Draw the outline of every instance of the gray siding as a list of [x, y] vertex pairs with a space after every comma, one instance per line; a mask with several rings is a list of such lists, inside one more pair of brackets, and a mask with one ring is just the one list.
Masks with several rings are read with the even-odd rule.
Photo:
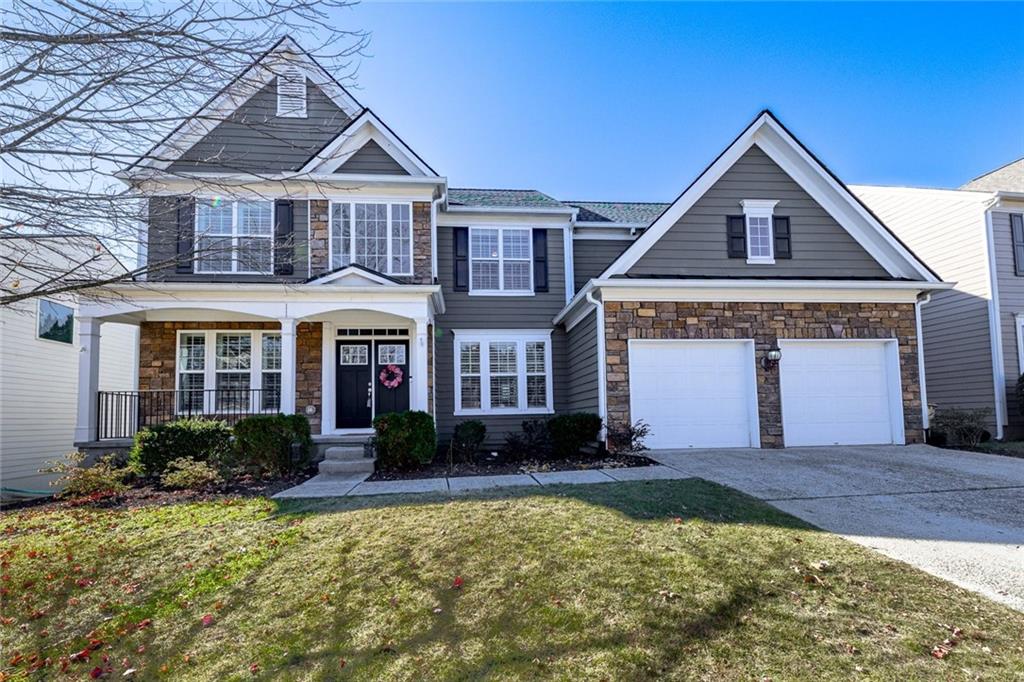
[[[668, 275], [723, 276], [854, 277], [889, 278], [888, 273], [818, 204], [789, 176], [757, 146], [749, 149], [629, 271], [632, 276]], [[792, 259], [779, 260], [773, 265], [749, 265], [744, 258], [727, 258], [726, 216], [743, 214], [740, 202], [745, 199], [779, 200], [774, 214], [790, 217], [792, 241]]]
[[567, 360], [568, 382], [566, 410], [573, 412], [588, 412], [597, 413], [599, 408], [598, 389], [597, 315], [593, 311], [567, 333]]
[[246, 282], [303, 281], [309, 277], [308, 228], [308, 200], [294, 200], [294, 235], [293, 276], [213, 274], [176, 273], [173, 264], [177, 248], [176, 197], [154, 197], [149, 199], [149, 223], [147, 260], [155, 269], [159, 263], [172, 263], [146, 274], [150, 281], [233, 282]]
[[[437, 334], [435, 339], [436, 361], [435, 365], [437, 420], [439, 442], [445, 446], [457, 422], [478, 418], [486, 424], [488, 431], [488, 447], [500, 447], [507, 432], [519, 430], [522, 420], [544, 417], [528, 415], [488, 416], [484, 417], [454, 416], [454, 329], [553, 329], [552, 320], [565, 304], [564, 277], [564, 250], [561, 230], [548, 230], [549, 292], [526, 297], [490, 296], [475, 296], [453, 290], [453, 228], [439, 225], [437, 238], [438, 256], [438, 276], [445, 297], [446, 312], [436, 318]], [[552, 332], [552, 367], [554, 408], [557, 413], [566, 411], [568, 384], [566, 362], [567, 344], [565, 330], [558, 328]]]
[[606, 268], [631, 244], [633, 240], [608, 240], [574, 239], [573, 244], [574, 280], [576, 292], [580, 290], [589, 280], [598, 276]]
[[276, 79], [256, 93], [235, 112], [189, 149], [168, 168], [172, 171], [239, 171], [259, 173], [272, 173], [298, 170], [341, 131], [350, 121], [344, 112], [316, 86], [307, 81], [307, 118], [276, 117]]
[[1024, 313], [1024, 277], [1019, 277], [1015, 274], [1013, 248], [1009, 216], [1010, 212], [994, 211], [992, 215], [993, 238], [998, 282], [999, 307], [1006, 386], [1008, 423], [1015, 435], [1021, 435], [1024, 430], [1024, 417], [1020, 413], [1015, 393], [1015, 384], [1020, 374], [1016, 321], [1015, 316]]
[[338, 173], [408, 175], [407, 171], [374, 140], [370, 140], [334, 171]]

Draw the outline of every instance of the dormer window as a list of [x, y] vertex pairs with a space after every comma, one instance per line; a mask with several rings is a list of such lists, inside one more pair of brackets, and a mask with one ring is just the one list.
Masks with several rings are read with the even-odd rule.
[[775, 260], [773, 225], [773, 212], [778, 200], [745, 200], [741, 202], [744, 212], [747, 262], [753, 264], [773, 264]]
[[306, 76], [298, 66], [289, 65], [283, 67], [277, 75], [277, 117], [286, 117], [305, 118], [307, 114], [306, 109]]

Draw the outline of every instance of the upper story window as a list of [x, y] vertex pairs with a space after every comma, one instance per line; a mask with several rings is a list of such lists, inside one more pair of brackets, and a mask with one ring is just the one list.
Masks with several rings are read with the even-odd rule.
[[41, 298], [38, 303], [37, 336], [41, 339], [67, 344], [73, 344], [74, 310], [68, 306]]
[[281, 69], [277, 76], [277, 116], [303, 118], [307, 117], [306, 104], [306, 77], [298, 66], [289, 65]]
[[1008, 214], [1011, 230], [1011, 234], [1015, 271], [1015, 276], [1024, 276], [1024, 214]]
[[352, 264], [360, 265], [381, 273], [402, 276], [412, 276], [412, 214], [411, 203], [378, 203], [332, 202], [330, 238], [331, 268], [335, 269]]
[[496, 227], [471, 227], [469, 231], [470, 251], [470, 292], [487, 293], [533, 294], [533, 276], [532, 231], [528, 228]]
[[226, 201], [216, 199], [201, 199], [196, 202], [196, 270], [201, 273], [273, 274], [273, 202], [264, 200]]
[[741, 202], [744, 212], [746, 236], [747, 259], [748, 263], [763, 264], [774, 264], [775, 258], [773, 224], [773, 216], [774, 208], [778, 201], [774, 200], [745, 200]]

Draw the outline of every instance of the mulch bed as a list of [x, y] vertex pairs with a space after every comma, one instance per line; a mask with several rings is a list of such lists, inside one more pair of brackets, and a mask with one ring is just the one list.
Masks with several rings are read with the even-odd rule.
[[219, 501], [228, 498], [268, 497], [306, 481], [317, 473], [314, 467], [306, 472], [286, 477], [265, 479], [246, 476], [231, 480], [220, 485], [198, 490], [168, 490], [153, 484], [138, 485], [116, 495], [100, 495], [89, 498], [75, 499], [39, 498], [0, 505], [3, 511], [31, 508], [46, 510], [80, 507], [86, 505], [96, 508], [111, 509], [127, 509], [193, 502]]
[[517, 462], [487, 462], [455, 463], [450, 470], [447, 463], [442, 457], [428, 464], [412, 470], [402, 471], [375, 471], [367, 481], [387, 481], [489, 475], [523, 474], [558, 471], [569, 471], [605, 468], [615, 468], [638, 467], [656, 465], [655, 461], [643, 456], [606, 454], [600, 457], [581, 457], [552, 460], [528, 460]]

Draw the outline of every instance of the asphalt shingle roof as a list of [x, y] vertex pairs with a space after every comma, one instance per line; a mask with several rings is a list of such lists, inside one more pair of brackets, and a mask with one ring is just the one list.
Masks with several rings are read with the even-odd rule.
[[666, 203], [642, 202], [596, 202], [570, 201], [566, 200], [565, 204], [579, 209], [577, 221], [590, 222], [631, 223], [648, 225], [670, 205]]
[[475, 207], [536, 208], [565, 208], [564, 204], [549, 196], [536, 190], [449, 188], [448, 193], [448, 203], [452, 205]]
[[962, 186], [961, 189], [967, 190], [1024, 192], [1024, 157], [979, 177]]

